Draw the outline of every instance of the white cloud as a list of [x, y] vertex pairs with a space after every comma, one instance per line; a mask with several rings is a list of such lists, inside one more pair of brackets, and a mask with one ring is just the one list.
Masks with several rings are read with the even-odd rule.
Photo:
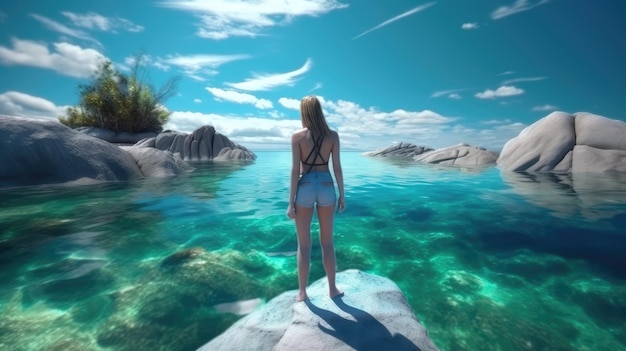
[[431, 2], [426, 4], [414, 8], [401, 14], [383, 22], [375, 27], [371, 28], [352, 38], [354, 40], [376, 30], [388, 25], [403, 18], [417, 13], [423, 11], [432, 6], [436, 4], [436, 2]]
[[264, 29], [274, 26], [283, 25], [288, 23], [297, 17], [306, 16], [316, 17], [334, 10], [348, 7], [337, 0], [294, 0], [286, 1], [264, 0], [213, 0], [209, 1], [197, 0], [164, 0], [159, 2], [161, 6], [189, 12], [199, 17], [201, 21], [197, 34], [201, 37], [217, 40], [235, 36], [252, 37], [259, 36]]
[[449, 94], [448, 97], [452, 99], [462, 99], [461, 95], [457, 93], [451, 93], [453, 94]]
[[288, 109], [291, 109], [299, 111], [300, 109], [300, 100], [290, 98], [281, 97], [278, 101], [282, 106]]
[[449, 96], [447, 97], [456, 98], [451, 96], [454, 95], [458, 95], [456, 93], [468, 90], [467, 88], [463, 89], [457, 89], [445, 90], [433, 92], [434, 93], [430, 96], [436, 98], [444, 96]]
[[[478, 129], [463, 125], [460, 118], [443, 116], [431, 110], [411, 111], [400, 109], [389, 111], [382, 111], [374, 107], [363, 107], [353, 102], [342, 100], [333, 101], [318, 97], [330, 126], [339, 132], [343, 150], [373, 150], [400, 141], [439, 148], [466, 142], [471, 145], [484, 147], [498, 152], [506, 141], [518, 134], [526, 126], [505, 119], [497, 122], [485, 121], [484, 128]], [[270, 117], [206, 114], [196, 112], [174, 111], [165, 128], [189, 133], [201, 126], [209, 124], [214, 125], [217, 131], [253, 150], [276, 149], [289, 150], [290, 137], [293, 132], [302, 127], [300, 119], [292, 114], [285, 114], [273, 110], [266, 113]], [[278, 100], [280, 104], [295, 109], [294, 104], [300, 100], [285, 97]]]
[[540, 81], [546, 79], [546, 77], [527, 77], [525, 78], [517, 78], [506, 80], [501, 83], [501, 85], [509, 85], [514, 83], [525, 82]]
[[555, 105], [547, 104], [546, 105], [536, 106], [532, 108], [532, 111], [554, 111], [559, 109], [559, 107]]
[[15, 91], [7, 91], [7, 92], [0, 94], [0, 114], [12, 116], [30, 117], [49, 118], [53, 118], [55, 119], [62, 115], [64, 115], [68, 106], [57, 106], [52, 102], [43, 98]]
[[497, 120], [497, 119], [495, 120], [488, 120], [480, 121], [481, 124], [488, 125], [496, 125], [509, 124], [513, 122], [509, 119]]
[[224, 83], [227, 85], [241, 90], [252, 91], [266, 91], [281, 86], [290, 86], [294, 84], [298, 77], [308, 72], [312, 66], [312, 60], [308, 58], [304, 65], [298, 69], [287, 73], [267, 74], [255, 74], [253, 78], [247, 78], [244, 82], [234, 83]]
[[93, 42], [101, 46], [101, 44], [95, 39], [85, 32], [77, 29], [73, 29], [44, 16], [37, 14], [31, 13], [30, 16], [37, 20], [50, 30], [79, 39], [81, 39]]
[[310, 91], [312, 91], [320, 89], [324, 86], [323, 85], [321, 82], [317, 82], [314, 86]]
[[497, 75], [500, 75], [498, 76], [509, 75], [517, 73], [514, 71], [506, 71], [504, 72], [503, 72]]
[[195, 103], [199, 103], [197, 104], [202, 103], [202, 100], [198, 98], [197, 98], [192, 101]]
[[50, 52], [47, 45], [32, 41], [12, 38], [12, 49], [0, 45], [0, 63], [6, 65], [20, 65], [36, 67], [54, 70], [58, 73], [64, 75], [81, 78], [91, 77], [96, 70], [100, 61], [105, 58], [101, 53], [93, 49], [84, 49], [79, 46], [63, 42], [53, 44], [54, 52]]
[[264, 118], [253, 116], [245, 116], [210, 114], [206, 114], [198, 112], [184, 111], [173, 111], [169, 121], [163, 128], [189, 133], [204, 125], [213, 125], [217, 131], [225, 135], [235, 142], [239, 143], [253, 150], [266, 149], [278, 149], [287, 150], [289, 146], [290, 135], [296, 130], [302, 128], [300, 120], [288, 119]]
[[80, 14], [64, 11], [62, 14], [72, 21], [73, 24], [79, 27], [98, 30], [106, 32], [114, 32], [119, 29], [131, 32], [140, 32], [144, 30], [144, 27], [133, 23], [129, 20], [119, 17], [113, 18], [109, 18], [93, 12], [85, 13], [87, 14]]
[[513, 96], [522, 94], [525, 92], [523, 89], [517, 88], [513, 86], [501, 86], [495, 90], [488, 89], [483, 92], [479, 92], [474, 96], [480, 99], [491, 99], [505, 97]]
[[218, 74], [216, 68], [226, 63], [249, 58], [251, 56], [242, 54], [234, 55], [190, 55], [186, 56], [180, 55], [171, 55], [164, 58], [160, 57], [152, 61], [154, 66], [165, 71], [169, 70], [172, 65], [180, 69], [189, 77], [196, 80], [203, 81], [205, 76]]
[[507, 17], [514, 14], [530, 10], [541, 5], [545, 4], [549, 2], [549, 0], [541, 0], [535, 3], [531, 3], [527, 0], [516, 0], [514, 4], [509, 6], [502, 6], [498, 8], [491, 14], [491, 19], [495, 20]]
[[478, 23], [465, 23], [460, 27], [464, 30], [470, 30], [479, 28], [479, 27]]
[[272, 102], [266, 99], [260, 99], [253, 95], [247, 93], [243, 93], [232, 90], [225, 90], [217, 88], [210, 87], [206, 87], [206, 90], [210, 92], [214, 97], [215, 101], [227, 101], [242, 104], [250, 104], [260, 109], [268, 109], [273, 108]]

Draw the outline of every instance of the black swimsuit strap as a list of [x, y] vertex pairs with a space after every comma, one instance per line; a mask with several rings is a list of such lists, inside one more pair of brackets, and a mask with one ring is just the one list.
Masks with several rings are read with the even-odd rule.
[[[309, 165], [309, 168], [307, 172], [308, 173], [312, 170], [313, 166], [320, 165], [326, 165], [327, 163], [323, 158], [321, 154], [321, 148], [323, 140], [323, 137], [321, 136], [317, 139], [313, 136], [314, 145], [310, 152], [306, 158], [302, 163], [306, 165]], [[315, 156], [312, 162], [308, 162], [313, 153], [316, 152]], [[322, 164], [316, 164], [315, 161], [316, 163], [318, 157], [322, 160]]]

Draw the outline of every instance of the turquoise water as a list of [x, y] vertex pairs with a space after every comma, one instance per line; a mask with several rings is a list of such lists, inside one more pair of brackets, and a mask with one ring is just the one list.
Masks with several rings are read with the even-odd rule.
[[[259, 152], [256, 162], [249, 164], [196, 164], [197, 171], [178, 178], [70, 187], [60, 185], [0, 190], [0, 350], [193, 350], [220, 333], [259, 303], [297, 286], [295, 258], [296, 241], [293, 223], [285, 217], [290, 156], [288, 152]], [[442, 350], [626, 350], [626, 178], [619, 175], [592, 176], [537, 176], [502, 174], [498, 169], [470, 170], [433, 167], [368, 158], [349, 152], [342, 154], [346, 185], [347, 210], [335, 220], [338, 270], [354, 268], [392, 278], [400, 287], [433, 340]], [[324, 277], [319, 247], [313, 247], [311, 281]]]

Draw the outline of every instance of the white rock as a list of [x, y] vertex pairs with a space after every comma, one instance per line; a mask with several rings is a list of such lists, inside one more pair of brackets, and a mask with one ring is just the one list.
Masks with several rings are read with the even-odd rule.
[[198, 350], [207, 351], [237, 351], [241, 350], [268, 351], [331, 350], [335, 351], [352, 350], [412, 350], [431, 351], [438, 350], [429, 338], [425, 329], [416, 318], [399, 288], [389, 279], [355, 270], [347, 270], [337, 274], [337, 285], [346, 295], [340, 298], [330, 299], [327, 295], [327, 281], [325, 277], [312, 284], [307, 290], [310, 301], [295, 303], [296, 291], [285, 292], [237, 322], [226, 331], [203, 346]]

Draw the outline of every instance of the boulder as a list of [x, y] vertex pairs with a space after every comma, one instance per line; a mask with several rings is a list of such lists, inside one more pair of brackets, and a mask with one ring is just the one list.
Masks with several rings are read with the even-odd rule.
[[420, 155], [426, 152], [433, 151], [433, 149], [427, 146], [419, 146], [414, 144], [401, 142], [400, 143], [378, 149], [373, 151], [367, 152], [362, 154], [363, 156], [376, 157], [389, 157], [408, 158], [412, 158], [415, 156]]
[[601, 116], [583, 112], [572, 114], [568, 114], [564, 112], [554, 112], [525, 128], [517, 137], [508, 141], [504, 146], [496, 163], [503, 171], [530, 172], [587, 172], [591, 173], [606, 172], [626, 172], [626, 123]]
[[167, 131], [159, 134], [156, 137], [144, 139], [135, 144], [137, 146], [153, 147], [162, 150], [166, 150], [179, 155], [184, 161], [225, 160], [256, 160], [256, 155], [243, 146], [233, 142], [223, 135], [215, 131], [215, 127], [207, 125], [199, 128], [190, 134], [171, 131]]
[[190, 172], [195, 169], [192, 167], [176, 155], [168, 151], [164, 151], [149, 147], [141, 147], [137, 146], [127, 147], [122, 146], [121, 148], [127, 151], [133, 158], [145, 177], [166, 177], [175, 176], [186, 172]]
[[94, 179], [100, 181], [124, 181], [137, 179], [143, 176], [133, 157], [122, 149], [105, 141], [76, 131], [56, 121], [52, 120], [0, 116], [0, 186], [15, 186], [66, 182], [84, 178]]
[[429, 338], [425, 329], [414, 315], [403, 294], [395, 283], [386, 278], [356, 270], [347, 270], [337, 274], [337, 285], [346, 295], [331, 299], [327, 295], [327, 281], [325, 277], [312, 284], [308, 289], [309, 300], [295, 303], [296, 291], [285, 292], [238, 321], [227, 330], [203, 346], [199, 350], [205, 351], [234, 350], [332, 350], [336, 351], [349, 350], [415, 350], [428, 351], [439, 350]]
[[134, 144], [144, 139], [156, 137], [157, 133], [146, 132], [142, 133], [132, 133], [126, 132], [116, 133], [110, 130], [101, 128], [93, 127], [79, 127], [74, 129], [75, 130], [88, 135], [107, 141], [111, 143], [130, 144]]
[[464, 166], [464, 167], [481, 166], [495, 164], [499, 154], [481, 147], [471, 146], [465, 143], [461, 143], [450, 147], [439, 149], [418, 155], [413, 158], [415, 161], [419, 162], [443, 165]]

